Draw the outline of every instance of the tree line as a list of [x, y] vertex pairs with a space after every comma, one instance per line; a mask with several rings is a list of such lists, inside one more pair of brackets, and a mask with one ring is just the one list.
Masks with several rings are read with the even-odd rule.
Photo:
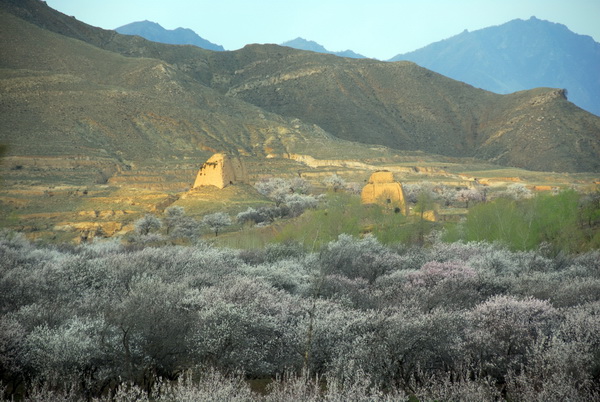
[[[382, 244], [373, 236], [341, 235], [314, 252], [295, 242], [273, 243], [262, 249], [235, 250], [215, 247], [201, 240], [189, 245], [126, 244], [117, 239], [78, 245], [42, 245], [29, 242], [20, 234], [4, 231], [0, 235], [0, 378], [5, 398], [18, 397], [27, 400], [211, 400], [527, 400], [592, 400], [600, 397], [600, 251], [575, 254], [555, 253], [544, 247], [528, 250], [512, 250], [502, 245], [480, 241], [447, 243], [433, 237], [427, 247]], [[258, 393], [251, 384], [264, 379], [269, 385]]]

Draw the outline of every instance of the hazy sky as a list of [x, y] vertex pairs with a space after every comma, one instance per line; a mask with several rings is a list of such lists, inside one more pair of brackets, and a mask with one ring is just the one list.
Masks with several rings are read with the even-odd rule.
[[316, 41], [332, 51], [351, 50], [366, 56], [384, 60], [460, 33], [466, 29], [471, 31], [504, 23], [516, 18], [527, 19], [531, 16], [563, 24], [576, 33], [591, 36], [600, 43], [600, 0], [334, 0], [46, 0], [49, 6], [89, 24], [107, 29], [113, 29], [132, 22], [146, 20], [157, 22], [167, 29], [181, 27], [193, 29], [200, 36], [229, 50], [238, 49], [249, 43], [280, 43], [299, 37]]

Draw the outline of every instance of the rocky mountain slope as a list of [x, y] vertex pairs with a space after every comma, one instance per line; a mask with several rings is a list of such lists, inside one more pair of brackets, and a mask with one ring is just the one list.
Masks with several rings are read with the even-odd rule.
[[[318, 125], [338, 137], [354, 141], [384, 145], [398, 149], [421, 150], [453, 156], [472, 156], [505, 165], [519, 166], [537, 170], [578, 171], [596, 171], [599, 167], [600, 119], [578, 108], [568, 101], [561, 90], [543, 88], [506, 95], [496, 95], [447, 78], [408, 62], [386, 63], [370, 60], [352, 60], [317, 54], [305, 55], [272, 46], [250, 46], [235, 54], [210, 54], [215, 63], [224, 66], [235, 61], [228, 76], [213, 86], [229, 96], [238, 98], [280, 115], [293, 116]], [[245, 59], [262, 61], [248, 64]]]
[[149, 21], [134, 22], [117, 28], [114, 30], [120, 34], [131, 35], [136, 35], [152, 41], [169, 44], [186, 45], [194, 45], [208, 50], [219, 51], [224, 51], [224, 48], [220, 45], [215, 44], [197, 35], [193, 30], [184, 28], [179, 28], [172, 30], [165, 29], [160, 24]]
[[205, 157], [216, 150], [263, 157], [299, 153], [321, 157], [334, 153], [368, 158], [383, 151], [370, 145], [384, 145], [394, 149], [430, 152], [455, 157], [474, 157], [504, 165], [550, 171], [600, 171], [600, 119], [568, 102], [562, 90], [542, 88], [505, 95], [496, 95], [447, 78], [408, 62], [389, 63], [366, 59], [348, 59], [272, 45], [252, 45], [235, 52], [212, 52], [192, 46], [173, 46], [94, 28], [57, 12], [38, 0], [1, 0], [0, 9], [2, 112], [4, 117], [0, 123], [0, 142], [9, 144], [8, 155], [75, 155], [120, 161], [121, 166], [151, 164], [153, 160], [187, 160]]
[[600, 116], [600, 43], [595, 42], [591, 37], [575, 34], [563, 25], [537, 19], [533, 17], [526, 21], [518, 19], [501, 25], [470, 32], [466, 31], [448, 39], [431, 44], [421, 49], [408, 53], [395, 56], [392, 61], [408, 60], [444, 75], [490, 91], [504, 94], [539, 87], [564, 88], [568, 90], [568, 98], [582, 108]]
[[218, 150], [249, 155], [262, 156], [298, 151], [304, 142], [321, 141], [340, 143], [337, 139], [319, 129], [272, 114], [248, 103], [226, 96], [196, 81], [177, 68], [159, 59], [127, 57], [37, 27], [7, 13], [0, 13], [0, 52], [5, 56], [0, 60], [3, 118], [0, 124], [0, 142], [9, 145], [8, 154], [53, 157], [73, 156], [118, 161], [125, 165], [149, 163], [153, 160], [175, 159], [179, 160], [203, 158]]

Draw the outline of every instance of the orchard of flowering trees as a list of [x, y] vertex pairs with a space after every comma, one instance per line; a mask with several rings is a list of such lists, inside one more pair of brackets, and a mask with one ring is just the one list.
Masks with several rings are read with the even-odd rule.
[[[370, 235], [358, 238], [343, 234], [318, 250], [308, 251], [298, 243], [274, 243], [262, 249], [240, 250], [213, 247], [201, 241], [189, 246], [129, 244], [114, 240], [74, 246], [44, 246], [31, 243], [18, 233], [0, 232], [0, 390], [6, 398], [31, 400], [222, 400], [236, 401], [333, 400], [468, 400], [587, 401], [600, 399], [600, 251], [589, 251], [575, 255], [548, 253], [543, 247], [528, 251], [514, 251], [486, 242], [448, 243], [434, 241], [426, 247], [386, 246]], [[163, 224], [171, 232], [186, 229], [181, 224], [182, 211], [172, 209]], [[145, 236], [158, 225], [152, 218], [137, 228]], [[258, 389], [252, 385], [260, 379], [269, 384]]]

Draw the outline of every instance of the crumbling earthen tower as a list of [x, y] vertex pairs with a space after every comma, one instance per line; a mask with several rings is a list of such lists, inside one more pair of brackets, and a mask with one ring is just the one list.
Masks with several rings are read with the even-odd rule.
[[361, 193], [361, 201], [365, 204], [378, 204], [391, 207], [405, 215], [408, 215], [408, 210], [405, 197], [401, 183], [397, 182], [394, 178], [393, 173], [388, 171], [379, 171], [373, 173], [366, 184]]
[[240, 183], [246, 183], [248, 179], [246, 168], [240, 159], [236, 157], [229, 157], [227, 154], [215, 154], [203, 164], [198, 173], [194, 183], [193, 188], [204, 186], [215, 186], [221, 189], [231, 184]]

